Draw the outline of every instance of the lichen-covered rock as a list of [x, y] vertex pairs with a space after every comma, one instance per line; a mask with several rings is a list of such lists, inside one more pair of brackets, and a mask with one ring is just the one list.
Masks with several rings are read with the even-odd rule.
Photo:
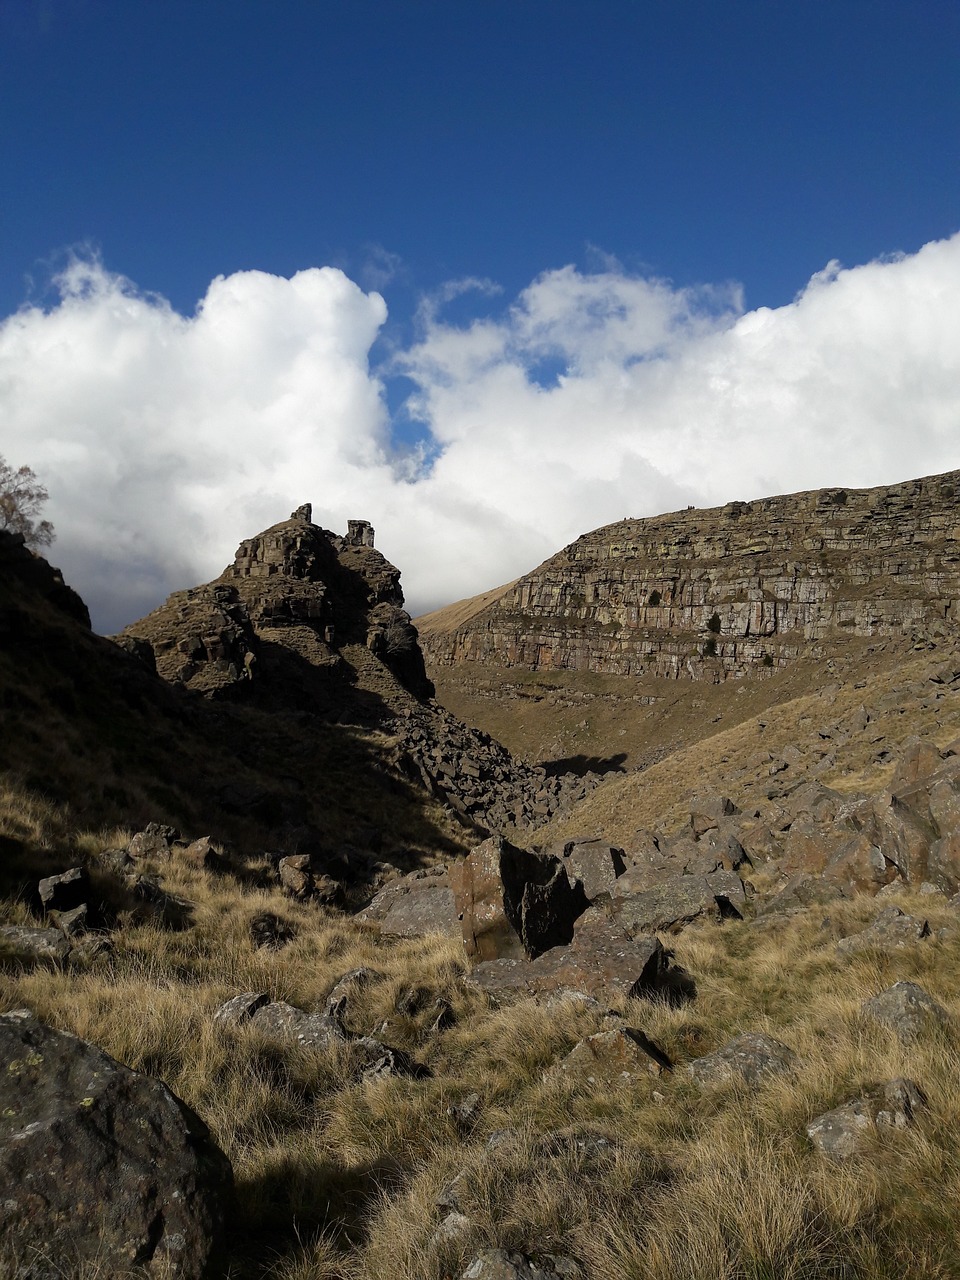
[[157, 1080], [128, 1069], [91, 1044], [45, 1025], [25, 1011], [0, 1016], [0, 1259], [4, 1275], [26, 1280], [62, 1280], [65, 1266], [97, 1265], [100, 1274], [125, 1274], [131, 1268], [146, 1276], [196, 1280], [212, 1276], [220, 1255], [233, 1178], [228, 1160], [213, 1142], [203, 1122]]
[[866, 1001], [863, 1006], [863, 1012], [893, 1030], [901, 1041], [909, 1043], [930, 1032], [950, 1026], [951, 1020], [947, 1010], [917, 984], [907, 981], [900, 981]]
[[836, 946], [840, 954], [851, 954], [859, 951], [873, 949], [889, 951], [904, 949], [931, 935], [927, 920], [910, 916], [893, 904], [883, 909], [865, 930], [841, 939]]
[[446, 867], [438, 867], [412, 872], [386, 885], [359, 914], [360, 919], [379, 923], [383, 934], [402, 937], [415, 937], [435, 933], [459, 935], [461, 927]]
[[598, 917], [577, 932], [570, 946], [553, 948], [532, 960], [510, 957], [479, 963], [465, 978], [467, 984], [484, 991], [495, 999], [523, 994], [552, 994], [561, 990], [608, 998], [613, 994], [636, 998], [671, 1000], [672, 994], [669, 956], [658, 939], [650, 936], [633, 938], [623, 932], [615, 922]]
[[57, 964], [65, 962], [70, 954], [71, 942], [59, 928], [37, 928], [25, 926], [1, 926], [0, 931], [0, 953], [5, 953], [14, 959], [24, 963], [52, 963]]
[[807, 1125], [807, 1133], [812, 1143], [826, 1155], [837, 1161], [866, 1153], [884, 1128], [903, 1128], [913, 1123], [915, 1112], [926, 1105], [926, 1098], [914, 1081], [898, 1078], [867, 1090], [863, 1096], [854, 1099], [816, 1118]]
[[460, 1280], [580, 1280], [583, 1274], [578, 1265], [568, 1258], [548, 1257], [539, 1265], [528, 1256], [499, 1249], [490, 1249], [478, 1254], [461, 1274]]
[[708, 1086], [739, 1077], [751, 1085], [759, 1084], [767, 1077], [792, 1073], [798, 1065], [798, 1059], [792, 1050], [780, 1042], [762, 1033], [746, 1032], [736, 1037], [719, 1050], [691, 1062], [688, 1067], [689, 1073], [700, 1086]]

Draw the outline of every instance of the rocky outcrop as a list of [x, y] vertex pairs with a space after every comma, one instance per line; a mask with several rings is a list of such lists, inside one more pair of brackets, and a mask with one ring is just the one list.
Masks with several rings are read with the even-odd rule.
[[310, 503], [302, 505], [290, 518], [241, 543], [233, 563], [212, 583], [171, 595], [162, 607], [124, 630], [120, 640], [149, 644], [159, 675], [214, 697], [233, 694], [270, 677], [272, 647], [278, 644], [318, 668], [336, 668], [344, 645], [361, 645], [375, 655], [415, 697], [430, 697], [433, 689], [426, 677], [416, 631], [403, 607], [398, 571], [373, 547], [373, 529], [366, 521], [352, 521], [346, 538], [312, 524]]
[[420, 642], [432, 664], [443, 666], [469, 661], [536, 669], [565, 669], [719, 681], [731, 676], [770, 672], [831, 635], [879, 636], [908, 634], [917, 628], [929, 636], [955, 624], [960, 606], [960, 531], [956, 511], [960, 471], [868, 490], [828, 489], [620, 522], [586, 534], [457, 625], [445, 625], [442, 611], [421, 622]]
[[86, 606], [78, 594], [65, 584], [61, 572], [27, 547], [22, 534], [0, 530], [0, 576], [17, 584], [18, 603], [6, 602], [0, 608], [0, 642], [6, 643], [20, 638], [31, 629], [31, 619], [23, 604], [30, 594], [43, 599], [86, 629], [90, 629], [90, 617]]
[[210, 1276], [220, 1255], [232, 1182], [231, 1167], [202, 1122], [159, 1081], [126, 1068], [93, 1045], [44, 1025], [24, 1010], [0, 1016], [0, 1204], [0, 1258], [4, 1275], [30, 1280], [53, 1280], [87, 1264], [102, 1274], [137, 1274], [197, 1280]]

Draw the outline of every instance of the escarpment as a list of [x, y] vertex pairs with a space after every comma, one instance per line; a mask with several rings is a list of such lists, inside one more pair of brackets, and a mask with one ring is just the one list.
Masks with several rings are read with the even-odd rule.
[[839, 636], [875, 637], [941, 633], [956, 626], [960, 590], [960, 471], [889, 486], [862, 490], [833, 488], [617, 522], [583, 536], [474, 612], [462, 603], [449, 623], [443, 610], [418, 621], [421, 645], [434, 668], [473, 662], [548, 670], [584, 670], [616, 675], [712, 680], [773, 672]]

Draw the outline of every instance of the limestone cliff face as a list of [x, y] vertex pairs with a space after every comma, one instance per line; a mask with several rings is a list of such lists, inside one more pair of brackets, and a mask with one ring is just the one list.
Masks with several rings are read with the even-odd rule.
[[431, 661], [440, 666], [473, 661], [538, 669], [577, 669], [617, 674], [721, 680], [731, 676], [768, 673], [833, 635], [883, 636], [956, 627], [960, 610], [960, 471], [866, 491], [827, 489], [619, 522], [582, 536], [458, 626], [444, 627], [441, 613], [420, 622], [421, 644]]

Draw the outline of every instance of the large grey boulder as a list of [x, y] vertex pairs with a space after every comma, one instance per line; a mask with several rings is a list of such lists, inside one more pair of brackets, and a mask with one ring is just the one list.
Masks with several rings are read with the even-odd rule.
[[402, 937], [416, 937], [436, 933], [455, 935], [460, 934], [460, 925], [446, 866], [415, 871], [386, 885], [359, 914], [359, 919], [379, 923], [383, 934]]
[[739, 1035], [715, 1052], [693, 1061], [688, 1066], [689, 1073], [701, 1087], [723, 1082], [739, 1077], [751, 1084], [761, 1083], [765, 1077], [792, 1073], [798, 1065], [798, 1058], [786, 1045], [762, 1033], [748, 1032]]
[[0, 1015], [0, 1272], [14, 1280], [59, 1280], [87, 1262], [103, 1276], [135, 1270], [147, 1277], [201, 1280], [216, 1273], [232, 1186], [232, 1169], [201, 1120], [159, 1081], [123, 1066], [94, 1045], [45, 1025], [26, 1010]]
[[668, 1000], [672, 998], [669, 957], [658, 938], [649, 936], [633, 939], [621, 931], [616, 922], [598, 917], [577, 932], [572, 945], [553, 948], [532, 960], [509, 957], [483, 962], [473, 968], [465, 980], [467, 984], [485, 991], [495, 998], [510, 994], [547, 994], [565, 990], [606, 998], [615, 993], [629, 997]]
[[62, 930], [55, 928], [41, 928], [11, 925], [0, 927], [0, 952], [25, 965], [45, 964], [63, 964], [71, 953], [71, 943]]
[[926, 1034], [949, 1026], [951, 1021], [947, 1010], [917, 984], [906, 981], [899, 981], [889, 988], [866, 1001], [862, 1006], [863, 1012], [893, 1030], [902, 1042], [909, 1043]]
[[583, 1084], [616, 1087], [633, 1085], [646, 1078], [657, 1077], [672, 1070], [670, 1060], [661, 1048], [642, 1033], [625, 1026], [619, 1026], [592, 1035], [579, 1042], [561, 1062], [557, 1063], [550, 1074], [562, 1079]]
[[929, 924], [925, 919], [909, 916], [893, 904], [883, 909], [865, 930], [841, 939], [837, 944], [837, 950], [842, 954], [850, 954], [860, 951], [873, 949], [887, 951], [900, 950], [930, 936]]

